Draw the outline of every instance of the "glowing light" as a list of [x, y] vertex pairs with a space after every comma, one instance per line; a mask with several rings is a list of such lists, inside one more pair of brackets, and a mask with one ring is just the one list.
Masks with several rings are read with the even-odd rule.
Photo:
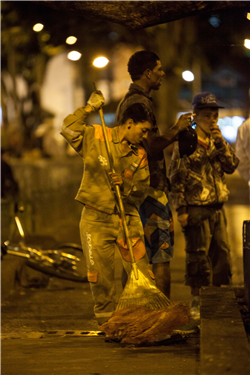
[[219, 18], [215, 16], [213, 16], [209, 18], [209, 23], [214, 27], [219, 27], [220, 23], [221, 22]]
[[41, 40], [45, 42], [47, 42], [50, 38], [50, 34], [46, 33], [46, 34], [41, 35]]
[[103, 57], [99, 57], [97, 58], [93, 61], [93, 65], [98, 68], [102, 68], [106, 66], [108, 64], [109, 60], [105, 57], [101, 56]]
[[221, 130], [223, 137], [231, 144], [235, 142], [237, 137], [237, 132], [238, 128], [242, 123], [245, 120], [244, 117], [239, 116], [235, 116], [231, 117], [227, 116], [223, 118], [219, 118], [218, 123], [219, 126]]
[[73, 45], [75, 42], [76, 44], [77, 38], [73, 36], [70, 36], [66, 39], [66, 43], [70, 45]]
[[24, 236], [24, 232], [22, 226], [22, 225], [19, 218], [16, 216], [15, 217], [16, 225], [17, 225], [19, 232], [22, 238], [24, 238], [25, 234]]
[[40, 32], [44, 27], [44, 25], [40, 23], [38, 23], [33, 26], [33, 30], [36, 32]]
[[182, 77], [185, 81], [190, 82], [194, 80], [194, 74], [190, 71], [187, 70], [187, 71], [182, 72]]
[[244, 46], [248, 49], [250, 49], [250, 40], [249, 39], [245, 39], [244, 42]]
[[244, 117], [237, 116], [233, 116], [232, 119], [232, 125], [235, 129], [239, 129], [238, 128], [242, 123], [245, 119]]
[[232, 143], [236, 141], [237, 133], [236, 129], [235, 129], [231, 126], [225, 126], [225, 127], [221, 129], [222, 134], [225, 139], [230, 143]]
[[247, 18], [249, 21], [250, 19], [250, 13], [247, 13], [246, 19]]
[[67, 56], [69, 60], [76, 61], [80, 59], [82, 55], [82, 54], [76, 51], [72, 51], [70, 52], [69, 52]]

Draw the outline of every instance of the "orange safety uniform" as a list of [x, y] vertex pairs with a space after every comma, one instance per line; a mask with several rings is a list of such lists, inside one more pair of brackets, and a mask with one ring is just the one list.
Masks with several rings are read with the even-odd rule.
[[[85, 121], [88, 114], [82, 106], [72, 114], [66, 117], [63, 122], [61, 133], [69, 143], [83, 159], [84, 165], [84, 170], [81, 184], [75, 199], [84, 205], [80, 222], [80, 231], [83, 250], [85, 254], [88, 272], [88, 277], [95, 305], [94, 310], [98, 323], [102, 324], [109, 319], [116, 306], [115, 293], [115, 276], [114, 272], [115, 254], [115, 249], [117, 245], [122, 256], [123, 266], [128, 274], [131, 270], [131, 259], [127, 245], [115, 195], [110, 183], [108, 174], [111, 170], [109, 163], [103, 131], [101, 125], [86, 125]], [[122, 152], [121, 146], [118, 135], [118, 127], [110, 128], [106, 127], [115, 171], [122, 175], [123, 181], [121, 192], [129, 232], [137, 264], [146, 277], [153, 278], [145, 250], [143, 229], [139, 215], [138, 209], [143, 200], [149, 185], [149, 171], [146, 151], [141, 147], [132, 146], [128, 152]]]

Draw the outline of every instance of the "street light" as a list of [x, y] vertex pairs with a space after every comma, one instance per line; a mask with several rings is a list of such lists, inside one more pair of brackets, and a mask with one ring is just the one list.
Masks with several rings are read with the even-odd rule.
[[182, 72], [182, 77], [185, 81], [190, 82], [194, 80], [194, 75], [191, 71], [185, 70], [187, 71]]
[[33, 30], [36, 32], [40, 32], [44, 27], [44, 25], [40, 23], [38, 23], [33, 26]]
[[106, 66], [109, 62], [109, 60], [105, 57], [102, 56], [97, 58], [93, 61], [93, 65], [98, 68], [102, 68]]
[[244, 46], [248, 49], [250, 49], [250, 39], [245, 39], [244, 42]]
[[69, 60], [76, 61], [80, 59], [82, 55], [82, 54], [77, 51], [72, 51], [70, 52], [69, 52], [67, 56]]
[[70, 36], [66, 39], [66, 43], [70, 45], [73, 45], [75, 42], [76, 44], [77, 38], [73, 36]]

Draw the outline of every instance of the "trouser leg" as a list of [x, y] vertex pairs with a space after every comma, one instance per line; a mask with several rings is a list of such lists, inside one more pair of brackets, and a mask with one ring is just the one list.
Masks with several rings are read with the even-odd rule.
[[212, 238], [212, 233], [211, 235], [209, 220], [205, 220], [199, 225], [188, 226], [183, 229], [185, 237], [186, 245], [186, 265], [185, 284], [190, 286], [192, 290], [192, 295], [198, 289], [203, 286], [207, 286], [211, 284], [211, 264], [210, 260], [208, 256], [208, 252]]
[[170, 266], [170, 262], [166, 262], [164, 263], [159, 263], [153, 264], [153, 271], [157, 288], [161, 291], [170, 299], [170, 289], [171, 281]]
[[209, 257], [211, 258], [212, 266], [212, 284], [216, 286], [225, 285], [230, 285], [231, 281], [231, 263], [230, 250], [228, 238], [227, 229], [226, 218], [224, 209], [223, 209], [216, 212], [215, 218], [213, 223], [211, 223], [213, 231], [213, 238], [210, 246], [209, 253]]
[[88, 272], [87, 274], [94, 302], [94, 310], [95, 316], [99, 324], [102, 324], [110, 318], [116, 306], [115, 295], [114, 259], [115, 255], [115, 240], [116, 240], [119, 228], [119, 219], [118, 215], [110, 215], [93, 210], [84, 208], [82, 214], [80, 224], [80, 230], [82, 247], [85, 254]]
[[171, 209], [166, 194], [161, 191], [152, 189], [154, 190], [154, 194], [146, 198], [140, 208], [140, 214], [144, 229], [146, 249], [150, 262], [152, 265], [157, 287], [170, 299], [171, 278], [170, 271], [170, 261], [173, 257], [174, 245], [174, 224]]

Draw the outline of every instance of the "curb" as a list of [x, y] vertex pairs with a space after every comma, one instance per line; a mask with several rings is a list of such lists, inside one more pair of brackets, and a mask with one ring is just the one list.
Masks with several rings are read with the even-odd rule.
[[250, 367], [250, 349], [242, 319], [236, 299], [235, 292], [229, 287], [203, 287], [201, 290], [201, 314], [200, 351], [201, 375], [220, 375], [224, 374], [241, 375], [245, 375]]

